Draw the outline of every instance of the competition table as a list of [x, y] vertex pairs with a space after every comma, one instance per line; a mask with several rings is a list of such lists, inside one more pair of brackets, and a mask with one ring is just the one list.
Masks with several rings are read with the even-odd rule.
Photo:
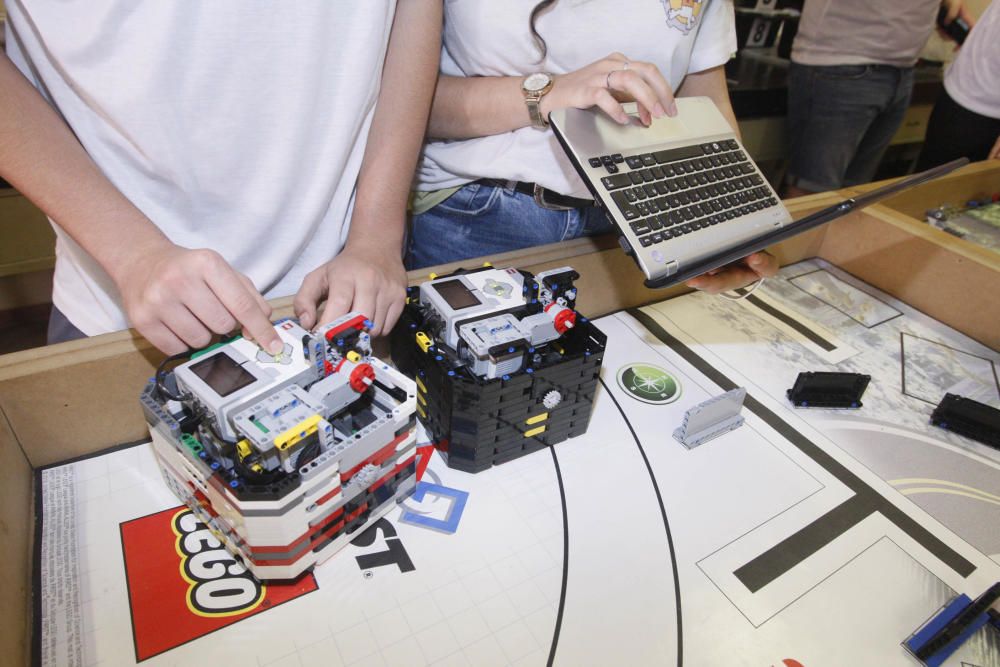
[[[512, 664], [748, 664], [771, 665], [918, 664], [899, 644], [956, 594], [977, 595], [1000, 577], [1000, 453], [926, 423], [932, 407], [947, 390], [999, 407], [1000, 261], [995, 254], [926, 226], [912, 214], [927, 201], [969, 198], [998, 187], [1000, 167], [979, 164], [777, 247], [784, 270], [747, 300], [733, 302], [676, 289], [654, 293], [641, 287], [640, 273], [609, 239], [583, 240], [489, 259], [535, 271], [571, 264], [581, 275], [579, 306], [610, 338], [589, 433], [474, 476], [451, 470], [428, 448], [419, 493], [306, 578], [255, 592], [253, 607], [219, 603], [239, 596], [212, 586], [212, 575], [184, 578], [200, 547], [186, 539], [200, 528], [162, 485], [148, 446], [136, 395], [159, 358], [142, 340], [125, 333], [0, 357], [0, 465], [5, 562], [0, 647], [14, 664], [149, 665]], [[872, 375], [861, 409], [849, 411], [793, 409], [782, 394], [803, 370], [839, 370]], [[689, 451], [670, 436], [688, 408], [738, 385], [748, 390], [743, 427]], [[946, 664], [1000, 665], [997, 633], [984, 628]], [[804, 215], [841, 197], [833, 193], [791, 201], [793, 216]]]

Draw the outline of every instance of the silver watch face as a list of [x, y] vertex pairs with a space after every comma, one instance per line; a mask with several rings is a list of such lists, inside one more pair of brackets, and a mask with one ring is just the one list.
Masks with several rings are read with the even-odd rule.
[[524, 81], [523, 86], [526, 91], [531, 92], [539, 91], [545, 88], [551, 81], [551, 77], [545, 73], [535, 73], [528, 76]]

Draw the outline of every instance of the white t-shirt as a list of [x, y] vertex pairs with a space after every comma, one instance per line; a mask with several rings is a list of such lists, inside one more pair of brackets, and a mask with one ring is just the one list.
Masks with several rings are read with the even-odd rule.
[[797, 63], [821, 66], [863, 64], [882, 64], [900, 67], [912, 67], [933, 29], [942, 0], [806, 0], [792, 52], [792, 60]]
[[974, 26], [952, 65], [945, 73], [944, 85], [949, 95], [962, 106], [976, 113], [1000, 120], [1000, 2], [994, 1], [987, 8]]
[[[675, 91], [687, 72], [698, 72], [724, 64], [737, 49], [732, 0], [600, 0], [561, 0], [539, 17], [535, 25], [548, 46], [544, 61], [529, 30], [529, 17], [538, 0], [446, 0], [441, 71], [450, 76], [521, 76], [540, 71], [561, 75], [581, 68], [618, 50], [631, 60], [656, 63]], [[551, 131], [528, 127], [497, 135], [456, 141], [435, 141], [426, 145], [416, 188], [426, 192], [452, 187], [483, 178], [533, 182], [565, 195], [590, 196]]]
[[[55, 3], [38, 0], [7, 0], [8, 24], [7, 47], [11, 59], [59, 111], [106, 177], [174, 242], [184, 247], [216, 249], [268, 297], [293, 294], [307, 273], [336, 255], [346, 240], [355, 187], [379, 85], [396, 0], [299, 0], [277, 3], [240, 0], [93, 0]], [[128, 327], [116, 287], [99, 265], [57, 226], [57, 255], [53, 300], [75, 326], [91, 335]]]

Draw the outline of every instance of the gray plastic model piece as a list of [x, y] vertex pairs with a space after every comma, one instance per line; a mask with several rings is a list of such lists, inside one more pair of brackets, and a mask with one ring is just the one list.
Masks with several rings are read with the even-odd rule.
[[740, 387], [710, 399], [691, 408], [686, 412], [682, 425], [673, 432], [673, 437], [689, 449], [696, 447], [727, 432], [740, 427], [744, 422], [741, 412], [746, 392], [745, 388]]

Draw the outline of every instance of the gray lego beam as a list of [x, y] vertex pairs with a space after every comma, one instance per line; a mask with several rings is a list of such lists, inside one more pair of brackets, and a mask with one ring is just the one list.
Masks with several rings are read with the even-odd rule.
[[745, 388], [740, 387], [712, 398], [689, 409], [685, 414], [682, 424], [673, 433], [673, 437], [689, 449], [696, 447], [725, 433], [740, 427], [744, 422], [741, 412], [746, 392]]

